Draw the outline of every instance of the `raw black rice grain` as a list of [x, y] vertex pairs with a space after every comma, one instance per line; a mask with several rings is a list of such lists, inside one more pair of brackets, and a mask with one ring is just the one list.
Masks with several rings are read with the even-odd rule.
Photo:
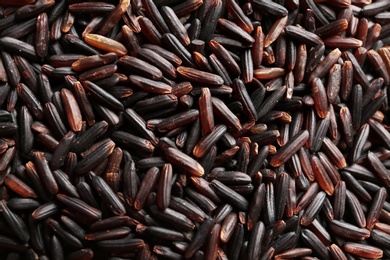
[[355, 221], [359, 227], [366, 227], [366, 218], [363, 211], [362, 207], [356, 196], [354, 194], [347, 190], [346, 195], [347, 201], [351, 210], [351, 212], [355, 220]]
[[314, 233], [307, 229], [303, 229], [302, 232], [302, 238], [305, 244], [306, 244], [318, 255], [323, 259], [328, 259], [329, 257], [329, 253], [327, 249], [323, 243], [322, 245], [322, 243]]
[[381, 258], [383, 255], [383, 251], [376, 247], [372, 246], [355, 243], [349, 242], [347, 242], [343, 247], [346, 252], [359, 257], [372, 258]]

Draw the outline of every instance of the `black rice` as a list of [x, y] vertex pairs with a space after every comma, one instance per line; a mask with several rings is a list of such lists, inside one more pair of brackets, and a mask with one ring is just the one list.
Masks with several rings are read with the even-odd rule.
[[160, 258], [229, 259], [345, 259], [390, 257], [390, 206], [387, 191], [390, 187], [390, 137], [389, 114], [390, 50], [389, 1], [256, 0], [252, 1], [216, 0], [128, 0], [100, 2], [33, 0], [0, 1], [0, 252], [4, 259], [138, 259]]

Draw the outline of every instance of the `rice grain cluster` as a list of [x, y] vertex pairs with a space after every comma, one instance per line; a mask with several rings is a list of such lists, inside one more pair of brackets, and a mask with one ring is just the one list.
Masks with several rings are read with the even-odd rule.
[[389, 111], [390, 55], [390, 0], [104, 0], [99, 2], [72, 0], [0, 0], [0, 258], [8, 260], [87, 259], [221, 259], [263, 260], [268, 259], [390, 259], [390, 115]]

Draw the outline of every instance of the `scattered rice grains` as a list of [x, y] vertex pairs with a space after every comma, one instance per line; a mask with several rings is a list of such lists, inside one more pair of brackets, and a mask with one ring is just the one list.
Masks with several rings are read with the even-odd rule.
[[389, 101], [390, 67], [390, 0], [112, 0], [108, 1], [46, 0], [0, 0], [0, 259], [246, 259], [390, 259], [390, 126]]

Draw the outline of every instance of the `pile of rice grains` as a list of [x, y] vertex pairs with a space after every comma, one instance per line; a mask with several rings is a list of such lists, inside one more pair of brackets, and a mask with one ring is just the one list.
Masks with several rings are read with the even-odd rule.
[[390, 0], [241, 0], [126, 0], [101, 2], [70, 0], [0, 0], [0, 259], [250, 259], [355, 259], [390, 258], [390, 122], [388, 97], [390, 77]]

